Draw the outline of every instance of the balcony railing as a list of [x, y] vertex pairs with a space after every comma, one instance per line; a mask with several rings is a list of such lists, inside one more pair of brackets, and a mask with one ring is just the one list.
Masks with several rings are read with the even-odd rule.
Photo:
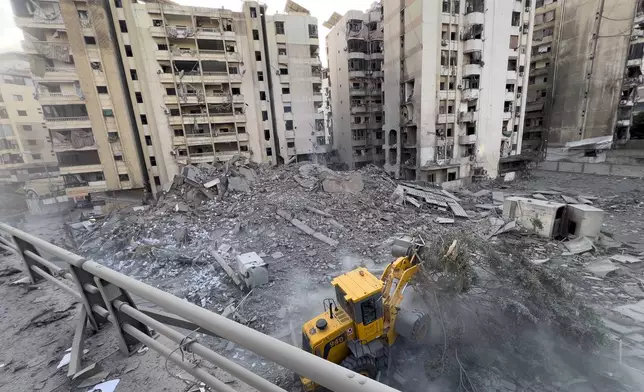
[[45, 72], [59, 72], [74, 73], [76, 72], [75, 68], [67, 67], [45, 67]]
[[89, 121], [89, 117], [87, 116], [83, 116], [85, 117], [54, 117], [46, 118], [44, 119], [48, 122], [63, 122], [82, 121]]

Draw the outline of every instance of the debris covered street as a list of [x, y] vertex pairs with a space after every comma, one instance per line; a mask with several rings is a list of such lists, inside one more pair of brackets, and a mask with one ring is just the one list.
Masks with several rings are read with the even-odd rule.
[[[269, 168], [234, 159], [226, 164], [187, 166], [151, 205], [105, 209], [92, 215], [72, 213], [60, 227], [47, 233], [60, 246], [293, 345], [301, 345], [301, 324], [322, 311], [322, 300], [334, 296], [331, 278], [362, 265], [378, 276], [393, 259], [390, 252], [393, 239], [404, 234], [418, 235], [428, 244], [459, 243], [460, 259], [468, 278], [444, 267], [442, 277], [454, 274], [461, 283], [459, 289], [439, 287], [428, 300], [440, 339], [421, 347], [396, 348], [390, 376], [400, 390], [417, 391], [423, 384], [446, 390], [515, 391], [642, 390], [635, 381], [644, 362], [644, 280], [642, 276], [644, 253], [644, 187], [639, 179], [606, 178], [534, 171], [511, 183], [487, 182], [447, 192], [439, 188], [395, 181], [373, 165], [354, 172], [338, 172], [310, 163]], [[509, 219], [503, 205], [516, 197], [573, 205], [586, 204], [605, 211], [597, 238], [552, 239], [537, 234], [547, 221], [523, 225], [520, 216]], [[208, 346], [288, 390], [297, 390], [292, 373], [228, 341], [197, 334]], [[22, 379], [44, 363], [58, 362], [60, 351], [71, 340], [73, 311], [44, 327], [29, 327], [57, 334], [56, 350], [40, 361], [0, 373], [0, 386]], [[7, 329], [8, 325], [24, 325], [9, 314], [2, 316], [2, 329], [21, 340], [26, 329]], [[505, 342], [472, 342], [475, 336], [489, 337], [489, 326], [506, 335]], [[0, 277], [4, 296], [24, 289], [8, 285], [22, 276]], [[250, 280], [238, 272], [240, 261], [250, 257], [258, 263], [244, 266], [256, 272]], [[0, 361], [9, 364], [20, 348], [15, 345]], [[41, 302], [30, 290], [23, 294], [38, 308]], [[588, 350], [587, 362], [578, 361], [583, 350]], [[103, 368], [118, 374], [108, 362]], [[26, 313], [30, 318], [39, 313], [35, 310]], [[64, 306], [57, 302], [55, 314]], [[420, 279], [415, 288], [428, 282]], [[161, 363], [159, 375], [166, 374]]]

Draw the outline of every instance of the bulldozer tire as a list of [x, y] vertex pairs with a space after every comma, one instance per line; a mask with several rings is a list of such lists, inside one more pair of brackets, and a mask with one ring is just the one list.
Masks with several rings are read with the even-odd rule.
[[375, 379], [378, 370], [375, 358], [371, 356], [364, 356], [357, 358], [351, 354], [346, 359], [341, 362], [341, 366], [370, 378]]

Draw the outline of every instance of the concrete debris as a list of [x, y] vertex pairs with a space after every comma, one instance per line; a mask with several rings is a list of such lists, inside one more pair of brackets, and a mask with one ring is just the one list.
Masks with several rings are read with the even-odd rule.
[[443, 224], [451, 224], [455, 223], [455, 220], [451, 218], [447, 218], [437, 217], [435, 221], [436, 223]]
[[282, 252], [276, 252], [272, 254], [271, 253], [271, 257], [275, 260], [277, 260], [285, 256], [284, 255]]
[[205, 183], [204, 182], [204, 187], [207, 188], [212, 188], [212, 187], [220, 184], [221, 182], [222, 181], [218, 178], [216, 178], [212, 180]]
[[228, 190], [240, 192], [246, 192], [246, 193], [250, 192], [250, 186], [247, 180], [243, 178], [239, 177], [229, 177], [228, 180]]
[[117, 389], [116, 388], [120, 381], [120, 379], [113, 379], [115, 380], [110, 380], [94, 386], [95, 387], [91, 389], [87, 392], [113, 392]]
[[586, 237], [580, 237], [573, 240], [568, 241], [563, 243], [566, 248], [569, 252], [564, 252], [564, 256], [579, 254], [593, 250], [594, 246], [592, 241]]
[[231, 247], [229, 244], [221, 244], [217, 249], [219, 253], [223, 254], [227, 254]]
[[642, 261], [642, 259], [640, 258], [625, 254], [618, 254], [620, 255], [616, 255], [610, 256], [610, 259], [624, 264], [629, 264], [638, 263]]
[[21, 272], [19, 269], [11, 267], [7, 267], [1, 270], [0, 271], [0, 277], [6, 277], [11, 276], [17, 274]]
[[28, 277], [24, 277], [10, 283], [10, 285], [27, 285], [31, 283], [30, 278]]
[[241, 277], [235, 272], [221, 255], [217, 252], [213, 250], [211, 253], [217, 262], [226, 273], [234, 282], [240, 289], [242, 285]]
[[186, 213], [190, 211], [190, 208], [184, 203], [177, 203], [175, 206], [175, 212], [177, 212]]
[[547, 263], [549, 260], [550, 262], [550, 258], [547, 258], [543, 259], [535, 259], [530, 261], [531, 263], [535, 265], [539, 265]]
[[594, 203], [590, 200], [581, 196], [577, 196], [577, 200], [582, 204], [592, 204]]
[[539, 193], [536, 193], [532, 195], [533, 198], [539, 200], [547, 200], [547, 199], [544, 195]]
[[561, 196], [567, 204], [577, 204], [579, 203], [578, 200], [572, 197], [568, 196], [562, 194]]
[[585, 267], [586, 270], [590, 272], [594, 275], [601, 278], [605, 277], [610, 273], [619, 269], [619, 267], [607, 259], [601, 259], [594, 262]]
[[404, 199], [407, 202], [413, 205], [417, 208], [420, 208], [421, 206], [420, 202], [414, 198], [409, 196], [405, 196]]
[[488, 210], [500, 210], [504, 207], [502, 205], [488, 204], [476, 204], [475, 207], [478, 208]]
[[448, 204], [451, 210], [456, 216], [464, 218], [469, 218], [469, 216], [467, 213], [457, 202], [453, 201], [449, 201]]
[[332, 215], [326, 212], [310, 206], [306, 206], [305, 208], [309, 211], [322, 216], [331, 218], [332, 216]]
[[98, 384], [102, 382], [109, 376], [110, 372], [108, 371], [103, 371], [101, 372], [96, 374], [84, 380], [80, 383], [78, 384], [78, 388], [82, 388], [91, 387]]
[[461, 199], [460, 199], [453, 194], [448, 191], [444, 189], [440, 191], [446, 196], [457, 202], [461, 202]]
[[337, 246], [339, 242], [325, 235], [315, 231], [310, 227], [299, 220], [292, 217], [290, 213], [284, 210], [278, 210], [277, 215], [285, 219], [302, 231], [319, 240], [324, 242], [333, 247]]
[[613, 136], [612, 135], [608, 136], [603, 136], [592, 138], [582, 139], [582, 140], [566, 142], [564, 147], [567, 149], [578, 149], [597, 150], [610, 149], [612, 145], [613, 141]]
[[499, 192], [496, 191], [492, 192], [492, 197], [495, 202], [503, 203], [505, 196], [504, 192]]
[[269, 283], [269, 281], [267, 265], [261, 257], [260, 258], [256, 252], [249, 252], [237, 256], [237, 268], [243, 279], [247, 288], [251, 289]]
[[181, 227], [174, 232], [173, 236], [176, 242], [180, 244], [184, 244], [188, 242], [189, 242], [189, 236], [188, 231], [186, 227]]
[[490, 192], [492, 191], [488, 190], [483, 189], [485, 190], [481, 190], [473, 194], [472, 196], [476, 198], [480, 198], [488, 195], [492, 193]]
[[617, 241], [610, 237], [602, 233], [600, 233], [596, 241], [597, 246], [598, 246], [605, 249], [609, 249], [620, 248], [622, 245], [622, 243]]
[[346, 176], [327, 175], [325, 179], [322, 182], [322, 186], [325, 192], [332, 193], [346, 193], [353, 194], [361, 192], [365, 188], [361, 173], [351, 173], [350, 175]]

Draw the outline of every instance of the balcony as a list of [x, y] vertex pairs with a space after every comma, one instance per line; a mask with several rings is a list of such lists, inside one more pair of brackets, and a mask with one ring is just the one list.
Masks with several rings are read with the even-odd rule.
[[322, 101], [323, 97], [321, 92], [313, 92], [313, 102]]
[[478, 51], [482, 51], [483, 49], [483, 40], [481, 39], [467, 39], [469, 40], [465, 40], [463, 47], [463, 53], [468, 53]]
[[203, 72], [203, 78], [199, 75], [196, 76], [197, 80], [194, 82], [200, 82], [202, 78], [204, 83], [215, 83], [238, 82], [242, 82], [242, 75], [238, 74], [230, 74], [227, 72]]
[[279, 82], [282, 83], [290, 83], [290, 76], [287, 74], [281, 74], [277, 77], [279, 77]]
[[507, 72], [506, 79], [510, 81], [516, 81], [518, 76], [517, 71], [509, 70]]
[[467, 26], [468, 25], [475, 25], [473, 24], [482, 25], [485, 23], [485, 16], [483, 7], [472, 7], [469, 9], [467, 9], [468, 5], [466, 5], [466, 13], [463, 18], [463, 25]]
[[478, 121], [479, 116], [478, 111], [470, 111], [468, 112], [462, 112], [459, 114], [459, 118], [461, 122], [474, 122]]
[[504, 121], [508, 121], [512, 119], [512, 112], [510, 111], [504, 111], [503, 115], [503, 119]]
[[367, 53], [359, 52], [350, 52], [346, 55], [349, 60], [354, 59], [365, 59], [367, 55], [365, 54]]
[[91, 128], [90, 118], [86, 116], [84, 117], [61, 117], [45, 118], [45, 120], [49, 129], [63, 129], [86, 128]]
[[186, 133], [185, 138], [186, 143], [188, 146], [205, 145], [209, 145], [212, 143], [212, 139], [209, 132], [207, 133], [196, 133], [194, 134]]
[[505, 101], [512, 101], [516, 98], [515, 97], [514, 91], [510, 91], [506, 90], [505, 95]]
[[64, 22], [61, 15], [57, 18], [50, 20], [45, 19], [41, 18], [31, 17], [20, 17], [16, 16], [14, 19], [16, 26], [20, 28], [29, 28], [52, 29], [59, 29], [64, 30], [65, 28]]
[[384, 76], [384, 72], [381, 70], [374, 70], [371, 72], [371, 76], [374, 78], [383, 78]]
[[536, 67], [530, 69], [530, 76], [534, 76], [547, 75], [549, 71], [549, 67], [542, 67], [536, 68]]
[[366, 77], [366, 72], [363, 70], [352, 70], [354, 71], [349, 71], [349, 78], [362, 78]]
[[350, 113], [354, 114], [359, 113], [363, 113], [367, 112], [367, 110], [366, 106], [362, 105], [357, 105], [359, 106], [351, 106], [350, 109]]
[[90, 181], [86, 182], [81, 182], [74, 184], [66, 184], [65, 189], [66, 195], [72, 197], [79, 197], [86, 196], [91, 193], [103, 192], [107, 190], [107, 185], [106, 181]]
[[84, 98], [77, 94], [58, 93], [44, 92], [38, 92], [37, 95], [37, 99], [40, 104], [50, 104], [73, 103], [78, 103], [80, 104], [84, 103]]
[[373, 60], [384, 60], [384, 53], [382, 52], [374, 52], [369, 55], [369, 58]]
[[212, 28], [198, 27], [195, 34], [198, 39], [225, 39], [223, 38], [230, 39], [235, 39], [235, 32], [231, 31], [221, 31], [221, 29], [216, 28]]
[[463, 135], [459, 136], [458, 141], [459, 145], [466, 145], [475, 144], [476, 142], [477, 137], [476, 134], [472, 134], [474, 135]]
[[477, 88], [464, 89], [461, 96], [463, 101], [469, 101], [474, 100], [479, 98], [480, 90]]
[[278, 55], [278, 63], [283, 64], [288, 64], [288, 56], [286, 55]]
[[[199, 57], [203, 60], [208, 60], [227, 61], [227, 53], [222, 50], [213, 50], [199, 49]], [[194, 57], [191, 52], [189, 53], [185, 52], [180, 55], [182, 56], [186, 56]]]
[[350, 96], [362, 96], [366, 95], [366, 91], [365, 89], [361, 89], [357, 88], [359, 89], [350, 89]]
[[631, 125], [631, 123], [630, 119], [618, 119], [617, 124], [617, 126], [623, 127], [627, 127]]
[[438, 114], [437, 117], [436, 122], [440, 124], [449, 123], [454, 123], [456, 120], [456, 118], [455, 114]]
[[463, 68], [463, 75], [465, 76], [476, 75], [480, 75], [481, 73], [482, 68], [481, 64], [465, 64]]
[[60, 175], [71, 174], [87, 173], [96, 172], [100, 172], [104, 169], [101, 164], [73, 165], [64, 166], [64, 164], [60, 163], [59, 164]]
[[34, 80], [44, 82], [71, 82], [79, 80], [79, 78], [76, 72], [75, 68], [69, 67], [45, 67], [45, 72], [43, 76], [33, 75]]
[[623, 99], [619, 101], [619, 106], [624, 107], [631, 107], [635, 104], [634, 103], [633, 99]]
[[627, 67], [640, 66], [642, 65], [642, 60], [641, 58], [637, 58], [635, 59], [631, 59], [627, 60]]

